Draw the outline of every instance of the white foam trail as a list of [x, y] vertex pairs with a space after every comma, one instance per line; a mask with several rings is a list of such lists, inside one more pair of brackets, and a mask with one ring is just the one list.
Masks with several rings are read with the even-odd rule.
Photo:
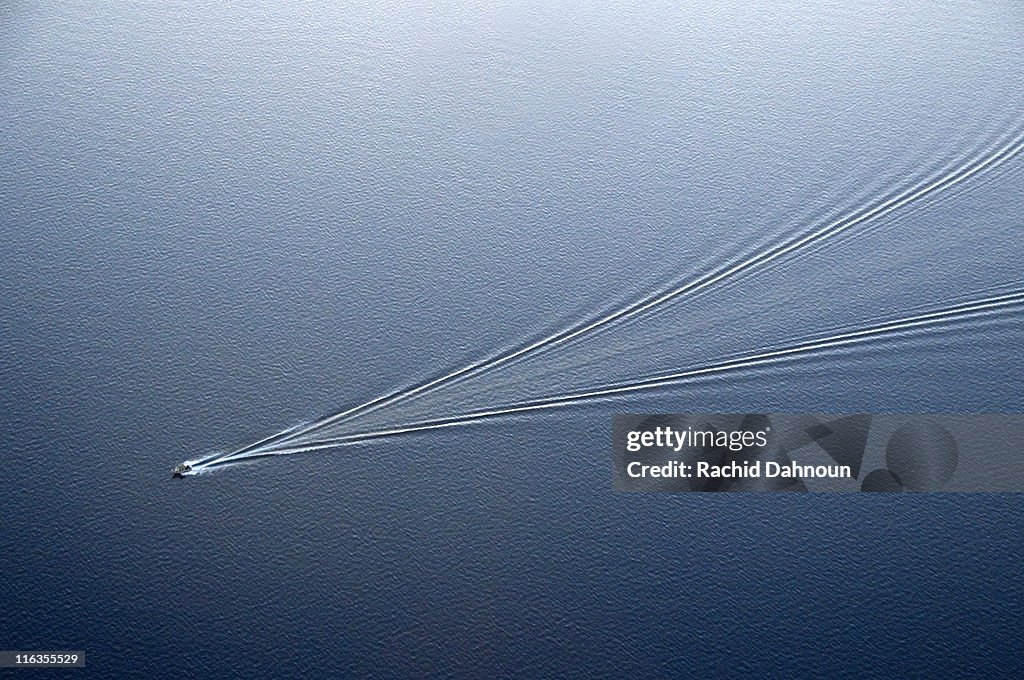
[[949, 163], [942, 170], [954, 166], [952, 170], [937, 177], [933, 174], [871, 208], [854, 210], [822, 227], [787, 238], [780, 243], [768, 246], [738, 262], [718, 269], [689, 282], [614, 311], [593, 321], [554, 333], [515, 351], [478, 361], [448, 374], [413, 387], [396, 390], [375, 399], [312, 423], [304, 423], [274, 434], [229, 453], [199, 460], [201, 466], [260, 454], [276, 444], [285, 444], [326, 427], [422, 394], [446, 384], [488, 371], [534, 353], [565, 344], [626, 319], [638, 316], [678, 298], [703, 291], [731, 279], [744, 278], [748, 275], [809, 247], [818, 248], [824, 242], [849, 231], [856, 226], [889, 214], [922, 198], [958, 185], [981, 172], [994, 169], [1019, 154], [1024, 147], [1024, 135], [1019, 134], [1019, 125], [993, 144], [998, 145], [1007, 140], [993, 152], [967, 159], [960, 164]]
[[492, 369], [543, 349], [563, 344], [624, 319], [637, 316], [678, 298], [702, 291], [738, 275], [766, 266], [806, 247], [841, 234], [863, 223], [889, 214], [924, 197], [960, 184], [983, 171], [994, 169], [1019, 154], [1024, 147], [1024, 135], [1009, 133], [1010, 140], [988, 155], [968, 161], [938, 178], [926, 178], [878, 205], [830, 222], [824, 226], [765, 249], [741, 261], [636, 304], [625, 307], [575, 329], [559, 331], [522, 348], [498, 357], [479, 361], [418, 386], [392, 392], [324, 419], [285, 436], [275, 435], [266, 439], [295, 439], [358, 414], [365, 414], [472, 374]]
[[[308, 420], [296, 424], [286, 429], [232, 451], [217, 453], [198, 460], [197, 463], [201, 465], [211, 464], [228, 458], [255, 450], [274, 442], [283, 439], [291, 438], [295, 436], [295, 431], [311, 424]], [[195, 466], [191, 461], [186, 461], [187, 464]]]
[[[901, 209], [897, 214], [897, 218], [906, 217], [941, 202], [949, 200], [1001, 179], [1018, 177], [1024, 170], [1024, 165], [1016, 164], [999, 173], [978, 175], [973, 182], [961, 184], [938, 193], [934, 193]], [[560, 372], [578, 371], [584, 367], [599, 364], [623, 353], [634, 353], [665, 342], [666, 337], [655, 336], [644, 340], [640, 340], [605, 348], [602, 352], [588, 351], [585, 357], [568, 355], [560, 363]], [[489, 380], [482, 384], [476, 384], [464, 397], [475, 393], [480, 397], [482, 392], [496, 393], [502, 387], [516, 385], [523, 387], [525, 383], [546, 379], [551, 374], [535, 373], [531, 378], [530, 373]], [[847, 232], [830, 240], [825, 240], [794, 254], [793, 258], [803, 257], [846, 240], [860, 236], [885, 226], [885, 221], [868, 221], [861, 230]], [[686, 300], [697, 300], [704, 294], [738, 285], [748, 278], [782, 267], [789, 260], [784, 260], [762, 268], [748, 271], [729, 280], [712, 289], [707, 289], [689, 296]], [[650, 319], [668, 312], [667, 305], [634, 319], [630, 322]], [[569, 347], [576, 347], [588, 338], [580, 338], [573, 342], [561, 345], [558, 351], [564, 354]], [[409, 403], [434, 392], [430, 391], [391, 403]], [[936, 302], [927, 307], [917, 306], [903, 310], [908, 314], [923, 309], [934, 308]], [[999, 288], [999, 285], [973, 291], [982, 293]], [[864, 319], [864, 323], [872, 323], [880, 319]], [[472, 376], [491, 375], [482, 371]], [[453, 403], [449, 398], [452, 407], [460, 401], [457, 397]], [[528, 362], [533, 357], [525, 357], [521, 361]], [[994, 148], [1000, 142], [995, 142], [988, 148]], [[292, 443], [302, 438], [288, 439]], [[1011, 136], [1003, 134], [1003, 141]], [[953, 163], [947, 163], [945, 167], [953, 167]], [[451, 381], [449, 385], [462, 383]], [[947, 300], [950, 304], [956, 300]]]
[[973, 301], [947, 308], [900, 319], [868, 328], [850, 331], [784, 348], [762, 352], [722, 362], [624, 384], [616, 385], [572, 394], [556, 396], [506, 407], [479, 411], [443, 419], [414, 423], [389, 429], [353, 434], [329, 440], [292, 447], [266, 449], [241, 455], [237, 460], [244, 460], [249, 457], [261, 457], [311, 452], [369, 440], [404, 434], [459, 426], [504, 416], [563, 407], [589, 401], [701, 379], [777, 363], [827, 350], [859, 345], [875, 340], [939, 326], [943, 323], [1002, 312], [1024, 303], [1024, 289], [1010, 293]]
[[190, 471], [180, 473], [183, 477], [207, 475], [220, 470], [231, 468], [243, 465], [250, 465], [256, 463], [262, 455], [253, 450], [248, 450], [239, 454], [230, 454], [233, 456], [238, 455], [237, 459], [224, 456], [214, 459], [207, 457], [203, 459], [187, 460], [183, 462], [191, 467]]

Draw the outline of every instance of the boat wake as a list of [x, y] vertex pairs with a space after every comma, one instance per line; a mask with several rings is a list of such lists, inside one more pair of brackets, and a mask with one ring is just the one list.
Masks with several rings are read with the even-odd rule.
[[[311, 422], [299, 424], [232, 451], [217, 453], [186, 463], [177, 476], [190, 476], [268, 457], [313, 452], [386, 437], [454, 427], [515, 414], [555, 409], [648, 390], [722, 378], [745, 372], [874, 346], [882, 342], [902, 342], [943, 331], [962, 323], [1015, 318], [1024, 307], [1024, 281], [977, 291], [911, 313], [840, 328], [811, 337], [694, 363], [679, 368], [583, 388], [546, 394], [541, 384], [530, 397], [511, 400], [500, 389], [500, 380], [488, 381], [492, 375], [523, 363], [529, 379], [529, 363], [539, 356], [551, 354], [565, 355], [567, 364], [574, 363], [570, 349], [587, 340], [665, 313], [668, 309], [778, 269], [822, 250], [881, 229], [892, 229], [907, 215], [952, 198], [1002, 174], [1022, 171], [1014, 162], [1024, 149], [1024, 124], [1018, 121], [1003, 131], [975, 143], [970, 152], [930, 166], [928, 170], [845, 210], [832, 210], [829, 215], [776, 233], [774, 238], [739, 251], [736, 255], [633, 301], [506, 351], [487, 357], [435, 378], [417, 383]], [[426, 417], [403, 417], [401, 406], [473, 380], [482, 401], [477, 407], [463, 408]], [[656, 332], [643, 340], [653, 346], [667, 339]], [[588, 354], [580, 353], [577, 364], [588, 364]]]

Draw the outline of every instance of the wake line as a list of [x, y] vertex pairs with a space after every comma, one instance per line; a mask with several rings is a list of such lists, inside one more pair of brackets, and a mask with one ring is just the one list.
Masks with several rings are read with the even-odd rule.
[[[540, 351], [561, 345], [625, 319], [637, 316], [676, 299], [705, 290], [734, 277], [749, 274], [805, 248], [818, 245], [861, 224], [886, 215], [918, 200], [957, 185], [983, 171], [993, 169], [1018, 155], [1024, 147], [1024, 135], [1011, 132], [1005, 137], [1012, 137], [1010, 141], [986, 156], [970, 160], [937, 178], [932, 177], [921, 180], [909, 188], [873, 207], [850, 213], [808, 233], [799, 234], [781, 243], [767, 248], [737, 263], [711, 272], [696, 280], [617, 310], [582, 326], [559, 331], [522, 348], [497, 357], [480, 360], [455, 371], [412, 387], [394, 391], [311, 424], [302, 429], [279, 433], [262, 440], [262, 445], [295, 439], [355, 416], [375, 411], [383, 407], [406, 400], [445, 384], [487, 371]], [[251, 445], [226, 456], [237, 455], [258, 445]]]
[[286, 429], [230, 452], [226, 453], [218, 453], [211, 455], [204, 459], [194, 462], [195, 465], [204, 466], [208, 466], [219, 460], [225, 460], [231, 457], [252, 451], [295, 434], [296, 430], [308, 426], [308, 421]]
[[521, 413], [558, 408], [618, 395], [657, 388], [688, 381], [721, 375], [778, 363], [823, 351], [852, 346], [857, 346], [919, 330], [932, 330], [948, 322], [1001, 313], [1024, 304], [1024, 288], [1009, 293], [972, 301], [937, 310], [778, 349], [762, 352], [678, 372], [576, 393], [555, 396], [493, 409], [477, 411], [451, 417], [417, 422], [390, 429], [352, 434], [299, 446], [280, 448], [265, 448], [211, 462], [211, 466], [255, 458], [310, 452], [404, 434], [453, 427]]

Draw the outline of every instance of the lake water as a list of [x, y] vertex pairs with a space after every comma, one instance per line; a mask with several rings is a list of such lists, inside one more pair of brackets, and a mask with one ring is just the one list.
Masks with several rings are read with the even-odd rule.
[[[623, 384], [1024, 287], [1023, 12], [1015, 3], [725, 3], [715, 6], [646, 3], [625, 9], [582, 3], [381, 4], [274, 3], [231, 6], [205, 1], [178, 8], [158, 3], [16, 3], [0, 10], [0, 448], [0, 649], [84, 649], [89, 675], [451, 677], [749, 675], [816, 670], [829, 677], [1019, 675], [1024, 509], [1016, 495], [680, 496], [612, 493], [610, 415], [626, 411], [1012, 412], [1024, 409], [1024, 320], [1017, 310], [726, 376], [304, 455], [263, 460], [184, 480], [169, 480], [172, 464], [235, 447], [506, 352], [742, 264], [739, 274], [607, 329], [367, 415], [352, 426], [363, 432]], [[823, 236], [778, 259], [765, 254], [824, 229]]]

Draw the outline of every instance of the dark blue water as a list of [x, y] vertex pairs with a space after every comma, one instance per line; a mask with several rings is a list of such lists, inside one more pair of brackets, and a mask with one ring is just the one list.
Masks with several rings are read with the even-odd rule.
[[[84, 649], [90, 676], [212, 676], [499, 677], [819, 674], [828, 677], [1021, 676], [1023, 510], [1018, 496], [637, 496], [611, 492], [610, 414], [625, 411], [1018, 411], [1024, 408], [1024, 322], [1012, 314], [709, 382], [238, 467], [172, 483], [168, 469], [180, 460], [234, 447], [498, 353], [765, 248], [819, 219], [852, 214], [920, 181], [987, 157], [1024, 130], [1022, 8], [1008, 3], [912, 3], [885, 9], [860, 3], [812, 8], [743, 3], [712, 9], [659, 4], [616, 10], [574, 3], [444, 7], [303, 5], [124, 7], [118, 3], [18, 4], [0, 9], [0, 445], [0, 649]], [[1020, 156], [801, 257], [618, 330], [373, 416], [374, 427], [599, 385], [761, 349], [1024, 281]]]

